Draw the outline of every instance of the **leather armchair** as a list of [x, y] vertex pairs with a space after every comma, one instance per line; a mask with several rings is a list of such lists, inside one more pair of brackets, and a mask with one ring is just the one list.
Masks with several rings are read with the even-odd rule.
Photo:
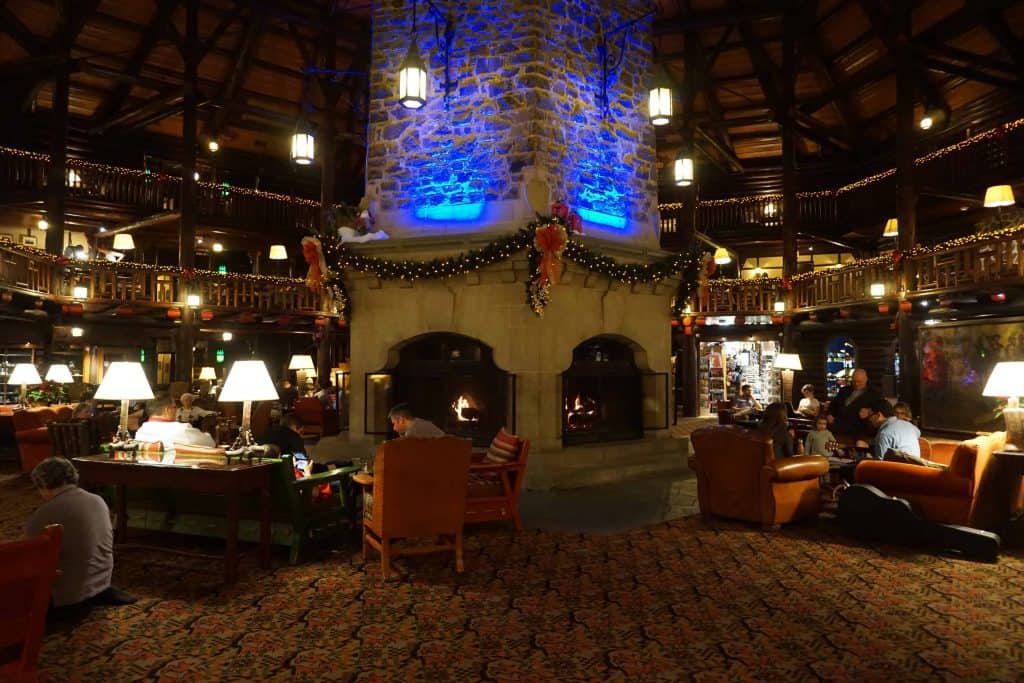
[[698, 481], [698, 497], [702, 514], [706, 519], [714, 515], [760, 523], [765, 529], [777, 529], [779, 525], [803, 518], [817, 516], [821, 506], [819, 477], [828, 473], [828, 460], [819, 456], [798, 456], [774, 459], [772, 439], [756, 431], [733, 425], [720, 425], [698, 429], [690, 435], [693, 453], [689, 460], [690, 468], [695, 471]]
[[74, 407], [71, 403], [55, 406], [17, 410], [12, 415], [12, 419], [22, 472], [31, 472], [37, 464], [52, 454], [52, 449], [47, 427], [48, 423], [54, 421], [70, 421]]
[[[467, 494], [467, 484], [471, 455], [471, 441], [450, 436], [430, 439], [401, 438], [379, 444], [375, 455], [373, 476], [358, 474], [353, 479], [369, 490], [370, 495], [364, 498], [363, 521], [363, 557], [371, 546], [381, 553], [383, 578], [389, 577], [391, 560], [395, 555], [454, 551], [457, 571], [463, 572], [463, 528]], [[427, 544], [405, 544], [408, 539], [431, 539]]]
[[1005, 448], [1005, 432], [997, 432], [961, 442], [952, 447], [944, 444], [933, 444], [931, 449], [932, 459], [948, 464], [948, 469], [943, 470], [904, 463], [872, 460], [862, 461], [855, 470], [855, 483], [873, 485], [889, 495], [908, 500], [917, 514], [928, 520], [944, 523], [970, 526], [981, 529], [993, 529], [998, 523], [993, 492], [996, 474], [991, 466], [993, 453]]

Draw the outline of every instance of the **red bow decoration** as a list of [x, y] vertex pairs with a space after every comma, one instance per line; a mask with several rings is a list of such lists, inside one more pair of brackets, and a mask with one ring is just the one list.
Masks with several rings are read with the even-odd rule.
[[895, 250], [892, 257], [893, 259], [893, 263], [896, 265], [900, 264], [903, 259], [904, 255], [902, 251]]
[[784, 277], [781, 281], [781, 289], [788, 291], [793, 289], [792, 281], [788, 277]]
[[571, 231], [576, 234], [583, 234], [583, 230], [582, 219], [580, 215], [575, 212], [571, 212], [569, 216], [569, 223]]
[[66, 265], [70, 263], [71, 261], [68, 257], [62, 256], [58, 256], [56, 260], [56, 263], [60, 265]]
[[554, 217], [565, 219], [569, 217], [569, 206], [561, 202], [557, 202], [551, 205], [551, 212]]
[[556, 284], [561, 271], [561, 262], [560, 257], [568, 241], [564, 227], [554, 222], [546, 225], [538, 227], [535, 232], [534, 246], [541, 254], [541, 260], [539, 268], [539, 279], [541, 285], [551, 282]]
[[195, 272], [193, 268], [186, 267], [182, 269], [182, 276], [185, 281], [191, 281], [195, 279]]
[[301, 242], [302, 250], [304, 258], [310, 267], [306, 277], [308, 287], [315, 292], [321, 292], [323, 288], [323, 277], [326, 270], [326, 263], [323, 256], [321, 244], [318, 238], [312, 237], [304, 237]]

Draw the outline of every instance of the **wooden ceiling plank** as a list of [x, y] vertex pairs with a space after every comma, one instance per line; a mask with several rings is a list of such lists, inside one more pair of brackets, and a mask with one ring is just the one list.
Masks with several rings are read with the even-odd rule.
[[[171, 24], [170, 19], [180, 0], [160, 0], [157, 9], [152, 19], [143, 32], [139, 42], [125, 70], [125, 76], [138, 77], [148, 56], [152, 51], [160, 37], [166, 32], [166, 27]], [[118, 113], [130, 93], [131, 85], [122, 80], [97, 112], [95, 118], [101, 125]]]
[[775, 2], [767, 0], [763, 0], [755, 7], [698, 13], [690, 13], [679, 21], [664, 24], [655, 26], [654, 36], [675, 35], [689, 31], [698, 30], [709, 28], [734, 25], [741, 22], [748, 22], [781, 17], [785, 10], [786, 2]]
[[93, 135], [102, 135], [109, 129], [122, 126], [136, 118], [147, 117], [168, 107], [180, 104], [184, 98], [182, 87], [173, 87], [150, 99], [130, 108], [123, 110], [117, 115], [90, 129], [89, 133]]
[[209, 128], [209, 137], [217, 138], [225, 123], [229, 110], [224, 104], [236, 101], [240, 87], [248, 73], [262, 34], [266, 16], [263, 12], [258, 11], [251, 16], [236, 54], [233, 67], [230, 73], [228, 80], [217, 99], [221, 106], [215, 112]]
[[997, 40], [1002, 48], [1011, 58], [1018, 69], [1024, 70], [1024, 44], [1009, 28], [998, 9], [991, 8], [987, 13], [985, 19], [985, 27]]
[[1020, 68], [1016, 63], [1004, 61], [994, 56], [980, 54], [957, 48], [953, 46], [939, 43], [933, 40], [918, 40], [917, 42], [926, 53], [930, 53], [938, 57], [962, 62], [970, 66], [975, 66], [992, 71], [1002, 72], [1004, 75], [1015, 76]]
[[246, 9], [245, 3], [239, 3], [228, 13], [222, 16], [216, 27], [206, 39], [201, 44], [199, 52], [199, 61], [201, 62], [211, 51], [217, 44], [230, 26], [240, 19]]
[[[800, 33], [803, 37], [803, 43], [806, 48], [804, 55], [809, 63], [823, 91], [834, 91], [838, 83], [838, 76], [825, 56], [825, 48], [822, 42], [820, 33], [816, 32], [814, 24], [817, 12], [818, 0], [810, 0], [804, 8]], [[847, 92], [835, 97], [835, 102], [848, 138], [853, 139], [858, 138], [862, 129], [859, 119]]]
[[955, 64], [932, 57], [922, 57], [917, 60], [924, 68], [962, 77], [971, 80], [1003, 88], [1021, 90], [1024, 86], [1020, 80], [1015, 80], [993, 75], [972, 67]]

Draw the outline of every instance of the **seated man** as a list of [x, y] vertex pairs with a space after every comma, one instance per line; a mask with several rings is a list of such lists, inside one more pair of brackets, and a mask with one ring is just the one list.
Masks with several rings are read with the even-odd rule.
[[52, 587], [52, 603], [55, 608], [101, 604], [120, 605], [132, 603], [136, 600], [111, 585], [113, 565], [113, 536], [109, 510], [103, 498], [78, 487], [78, 473], [71, 461], [61, 457], [50, 457], [39, 463], [31, 472], [31, 479], [44, 502], [31, 516], [26, 527], [26, 537], [36, 536], [49, 524], [61, 524], [64, 528], [58, 565], [59, 573]]
[[[908, 421], [897, 418], [893, 406], [884, 397], [872, 405], [869, 421], [878, 429], [870, 447], [872, 456], [878, 459], [922, 465], [931, 467], [931, 462], [920, 458], [919, 429]], [[858, 445], [866, 445], [862, 440]]]
[[754, 412], [761, 412], [765, 409], [752, 394], [752, 387], [748, 384], [743, 384], [740, 388], [740, 393], [738, 397], [733, 400], [733, 407], [737, 409], [735, 412], [736, 416], [745, 415]]
[[868, 386], [868, 375], [864, 369], [856, 369], [852, 375], [850, 385], [843, 387], [829, 405], [827, 418], [832, 432], [836, 435], [864, 439], [874, 433], [874, 427], [868, 418], [873, 412], [872, 407], [880, 400], [884, 400], [881, 394]]
[[177, 409], [175, 416], [176, 422], [187, 423], [195, 425], [204, 417], [214, 414], [214, 412], [206, 410], [194, 405], [197, 396], [187, 392], [180, 395], [179, 399], [181, 407]]
[[444, 432], [430, 421], [416, 417], [407, 403], [401, 403], [393, 406], [388, 415], [395, 432], [399, 434], [399, 438], [437, 438], [445, 436]]
[[299, 417], [293, 414], [289, 414], [284, 417], [279, 424], [273, 425], [257, 438], [258, 443], [275, 445], [279, 448], [281, 453], [288, 454], [305, 453], [306, 449], [302, 434], [303, 422]]
[[152, 416], [140, 426], [135, 436], [138, 441], [162, 441], [165, 450], [174, 450], [174, 442], [192, 445], [213, 447], [216, 445], [212, 436], [186, 423], [176, 422], [175, 417], [176, 409], [172, 400], [168, 398], [162, 398], [152, 402], [148, 407]]

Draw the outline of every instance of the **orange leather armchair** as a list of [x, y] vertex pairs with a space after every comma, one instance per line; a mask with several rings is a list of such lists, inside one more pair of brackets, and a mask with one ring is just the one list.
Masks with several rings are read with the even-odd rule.
[[733, 425], [720, 425], [697, 429], [690, 436], [694, 453], [689, 459], [689, 466], [696, 472], [698, 483], [698, 497], [702, 515], [707, 519], [713, 515], [760, 523], [764, 528], [773, 529], [784, 523], [817, 515], [822, 504], [818, 478], [828, 472], [828, 460], [819, 456], [798, 456], [774, 459], [772, 439], [756, 431]]
[[323, 436], [324, 428], [324, 410], [320, 400], [314, 397], [298, 397], [294, 404], [294, 413], [303, 423], [302, 433], [303, 437], [312, 437], [319, 438]]
[[[395, 555], [427, 553], [454, 550], [457, 572], [463, 572], [463, 526], [466, 503], [466, 492], [471, 453], [471, 441], [450, 436], [432, 439], [401, 438], [379, 444], [375, 455], [373, 476], [356, 475], [355, 480], [370, 489], [370, 495], [364, 497], [363, 544], [363, 557], [371, 546], [381, 552], [382, 572], [385, 579], [390, 575], [390, 561]], [[428, 544], [405, 544], [408, 539], [432, 539]]]
[[904, 463], [870, 460], [862, 461], [855, 470], [855, 481], [860, 484], [871, 484], [889, 495], [908, 500], [919, 515], [931, 521], [969, 526], [982, 529], [993, 529], [997, 524], [996, 502], [993, 495], [995, 473], [990, 466], [993, 453], [1005, 448], [1005, 432], [997, 432], [954, 444], [931, 444], [931, 459], [948, 465], [948, 470], [943, 470]]
[[47, 427], [48, 423], [55, 420], [65, 422], [70, 420], [74, 407], [73, 403], [55, 406], [17, 410], [12, 414], [12, 419], [22, 472], [31, 472], [37, 464], [52, 454], [52, 449]]

